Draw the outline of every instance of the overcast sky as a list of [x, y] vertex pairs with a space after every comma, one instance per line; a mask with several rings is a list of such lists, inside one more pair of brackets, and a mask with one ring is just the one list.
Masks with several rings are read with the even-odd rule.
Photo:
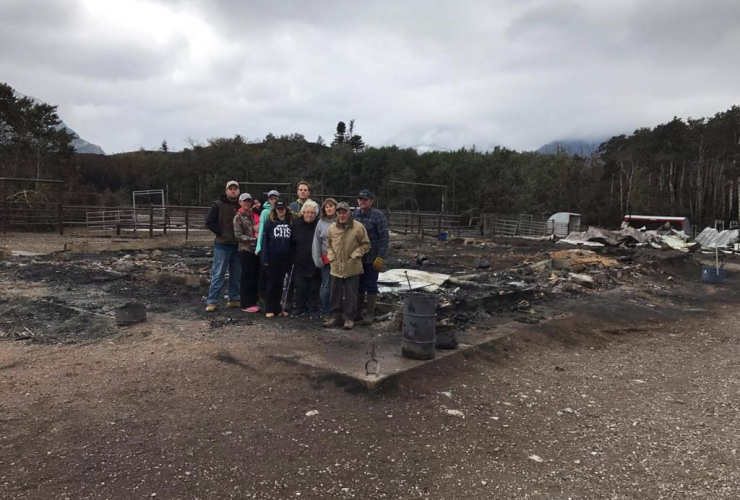
[[356, 130], [370, 146], [394, 144], [427, 149], [452, 149], [473, 145], [485, 150], [497, 145], [530, 150], [555, 139], [600, 137], [662, 123], [674, 117], [706, 117], [740, 102], [740, 69], [736, 52], [740, 44], [740, 0], [459, 0], [448, 2], [421, 0], [324, 1], [285, 0], [0, 0], [0, 79], [20, 92], [59, 106], [60, 115], [79, 135], [110, 153], [158, 147], [165, 138], [172, 149], [182, 149], [188, 137], [203, 143], [210, 137], [241, 135], [250, 140], [297, 132], [314, 141], [320, 134], [329, 142], [338, 120], [356, 119]]

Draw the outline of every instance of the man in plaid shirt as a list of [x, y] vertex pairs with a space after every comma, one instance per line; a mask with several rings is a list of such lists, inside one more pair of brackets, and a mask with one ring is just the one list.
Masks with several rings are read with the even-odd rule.
[[[380, 211], [372, 207], [375, 196], [371, 191], [364, 189], [359, 194], [357, 199], [358, 207], [353, 214], [354, 220], [361, 223], [366, 229], [371, 243], [371, 250], [363, 258], [363, 273], [360, 278], [358, 297], [357, 319], [362, 321], [362, 325], [370, 325], [374, 319], [378, 293], [378, 280], [379, 274], [382, 270], [389, 243], [389, 232], [386, 218]], [[364, 316], [362, 316], [362, 306], [367, 294], [367, 306]]]

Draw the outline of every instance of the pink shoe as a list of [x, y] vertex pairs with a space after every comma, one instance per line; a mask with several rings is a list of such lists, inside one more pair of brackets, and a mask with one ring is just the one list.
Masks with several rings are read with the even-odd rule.
[[244, 308], [243, 311], [250, 313], [256, 313], [260, 311], [260, 310], [259, 306], [255, 305], [247, 308]]

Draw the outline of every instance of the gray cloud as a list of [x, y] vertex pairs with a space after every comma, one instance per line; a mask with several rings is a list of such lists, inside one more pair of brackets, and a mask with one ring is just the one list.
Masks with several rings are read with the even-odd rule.
[[273, 133], [302, 133], [309, 139], [331, 136], [337, 121], [357, 118], [357, 130], [370, 145], [396, 144], [424, 149], [504, 146], [531, 149], [555, 139], [603, 136], [683, 116], [711, 115], [736, 103], [738, 74], [733, 53], [740, 39], [740, 4], [730, 0], [697, 3], [690, 0], [623, 1], [587, 0], [466, 1], [439, 4], [421, 0], [368, 2], [195, 0], [63, 1], [12, 0], [0, 3], [0, 62], [4, 80], [20, 91], [59, 105], [62, 117], [85, 138], [111, 152], [156, 147], [165, 137], [173, 148], [183, 147], [185, 138], [242, 135], [254, 139]]

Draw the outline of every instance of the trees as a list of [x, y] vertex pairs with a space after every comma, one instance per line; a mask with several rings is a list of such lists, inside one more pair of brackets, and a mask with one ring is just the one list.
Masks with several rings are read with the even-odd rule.
[[62, 174], [60, 166], [64, 160], [68, 160], [74, 153], [71, 143], [73, 137], [62, 125], [55, 107], [16, 93], [8, 84], [0, 83], [0, 176], [38, 178], [48, 174], [53, 165], [58, 168], [51, 176], [58, 177]]
[[356, 153], [362, 152], [366, 147], [361, 135], [354, 134], [354, 126], [355, 120], [351, 119], [349, 123], [349, 129], [343, 121], [338, 122], [331, 146], [337, 148], [347, 148]]

